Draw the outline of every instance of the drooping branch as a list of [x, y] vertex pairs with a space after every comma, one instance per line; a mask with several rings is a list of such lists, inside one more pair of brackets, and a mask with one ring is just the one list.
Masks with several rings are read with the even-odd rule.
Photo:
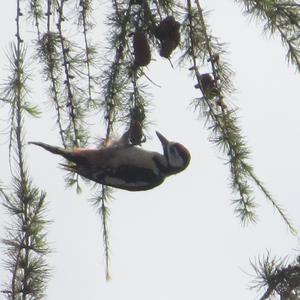
[[102, 236], [104, 248], [105, 264], [105, 270], [106, 280], [110, 280], [111, 276], [110, 267], [110, 252], [111, 252], [110, 248], [109, 235], [108, 220], [110, 213], [110, 211], [108, 207], [108, 203], [112, 198], [112, 194], [111, 196], [112, 189], [109, 187], [102, 185], [101, 190], [98, 191], [96, 195], [92, 200], [94, 205], [98, 208], [99, 214], [101, 218], [102, 226]]
[[73, 132], [71, 140], [73, 145], [78, 147], [80, 142], [79, 132], [77, 126], [77, 110], [75, 113], [76, 107], [76, 101], [75, 96], [72, 90], [72, 86], [71, 81], [76, 76], [72, 74], [70, 66], [72, 61], [72, 58], [70, 54], [71, 49], [71, 45], [66, 39], [63, 34], [62, 23], [66, 21], [64, 14], [64, 8], [65, 0], [61, 0], [59, 4], [57, 1], [58, 7], [58, 20], [57, 24], [58, 34], [58, 39], [59, 39], [62, 56], [63, 66], [64, 70], [65, 78], [64, 84], [66, 85], [66, 90], [67, 96], [66, 107], [67, 107], [70, 120], [70, 127], [69, 125], [70, 132]]
[[7, 227], [6, 233], [6, 238], [2, 240], [6, 248], [6, 268], [10, 273], [11, 277], [6, 289], [2, 291], [8, 299], [24, 299], [22, 300], [37, 298], [41, 299], [44, 296], [46, 284], [49, 274], [49, 268], [46, 263], [45, 257], [49, 250], [46, 244], [45, 235], [45, 226], [47, 222], [44, 217], [45, 203], [45, 193], [34, 187], [28, 175], [28, 171], [25, 164], [24, 127], [24, 117], [25, 113], [30, 113], [33, 117], [38, 112], [29, 104], [25, 100], [28, 92], [27, 81], [29, 76], [26, 66], [26, 53], [23, 39], [21, 37], [21, 18], [23, 15], [19, 0], [17, 0], [16, 28], [16, 41], [11, 48], [10, 67], [10, 74], [7, 81], [4, 85], [3, 91], [4, 97], [10, 105], [10, 113], [11, 126], [10, 133], [11, 160], [13, 183], [9, 193], [0, 187], [0, 196], [3, 200], [3, 204], [11, 216], [11, 225]]
[[234, 0], [244, 6], [245, 14], [250, 16], [251, 18], [260, 20], [264, 25], [264, 31], [270, 35], [279, 34], [283, 44], [287, 49], [287, 57], [290, 62], [295, 65], [299, 73], [300, 71], [300, 4], [293, 0], [280, 0], [276, 1], [254, 0]]
[[89, 20], [89, 15], [91, 14], [92, 10], [92, 1], [90, 0], [80, 0], [79, 4], [80, 8], [80, 12], [79, 23], [82, 27], [83, 29], [85, 57], [85, 61], [87, 70], [88, 92], [88, 103], [94, 103], [92, 94], [94, 78], [92, 75], [91, 69], [91, 65], [92, 65], [94, 61], [94, 57], [96, 53], [96, 47], [92, 46], [91, 42], [88, 39], [88, 32], [93, 26], [93, 25]]
[[[249, 151], [244, 138], [238, 125], [237, 108], [231, 108], [226, 98], [228, 98], [234, 90], [231, 82], [232, 72], [227, 63], [223, 61], [226, 52], [223, 45], [209, 32], [208, 26], [205, 21], [204, 13], [198, 0], [195, 0], [195, 7], [193, 7], [190, 0], [187, 0], [187, 15], [184, 23], [184, 27], [187, 31], [187, 36], [185, 42], [186, 51], [182, 57], [182, 61], [187, 60], [193, 65], [190, 69], [194, 74], [197, 81], [196, 87], [200, 89], [202, 96], [194, 101], [195, 108], [199, 109], [202, 114], [206, 119], [205, 123], [211, 131], [210, 141], [217, 145], [221, 151], [227, 155], [227, 164], [229, 165], [231, 174], [231, 184], [233, 191], [239, 195], [233, 202], [236, 205], [235, 212], [240, 218], [243, 224], [249, 221], [255, 221], [255, 205], [252, 189], [249, 180], [252, 180], [261, 190], [265, 196], [277, 210], [291, 231], [295, 233], [293, 226], [284, 211], [267, 190], [262, 183], [256, 176], [252, 167], [249, 163]], [[207, 72], [199, 73], [201, 68], [206, 68]]]
[[56, 15], [55, 4], [52, 0], [48, 0], [47, 3], [45, 15], [46, 17], [46, 31], [41, 34], [39, 28], [37, 30], [37, 59], [42, 62], [43, 67], [43, 71], [46, 81], [50, 80], [49, 86], [49, 91], [50, 97], [53, 101], [54, 106], [56, 111], [56, 122], [59, 129], [59, 133], [64, 149], [67, 145], [64, 126], [63, 113], [63, 99], [61, 83], [63, 81], [62, 77], [61, 60], [61, 55], [59, 43], [59, 39], [57, 33], [53, 30], [52, 25], [51, 18]]
[[43, 19], [44, 18], [43, 9], [43, 5], [41, 2], [41, 0], [30, 0], [28, 14], [29, 18], [32, 18], [37, 32], [38, 38], [39, 41], [41, 32], [40, 23]]
[[[115, 50], [114, 58], [108, 65], [106, 69], [103, 73], [100, 80], [103, 84], [102, 88], [103, 92], [104, 100], [102, 103], [102, 110], [106, 127], [106, 133], [104, 142], [110, 139], [117, 121], [117, 117], [122, 109], [123, 98], [126, 94], [126, 87], [127, 89], [126, 78], [128, 75], [128, 69], [124, 67], [124, 49], [126, 46], [126, 38], [128, 22], [131, 8], [131, 3], [121, 14], [121, 8], [115, 0], [113, 3], [114, 13], [110, 18], [109, 23], [114, 34], [110, 38], [110, 51]], [[101, 190], [95, 198], [98, 207], [102, 222], [102, 233], [104, 245], [106, 272], [106, 279], [109, 280], [110, 276], [110, 249], [109, 244], [108, 221], [109, 211], [107, 203], [111, 197], [111, 193], [112, 189], [102, 185]]]
[[252, 282], [251, 288], [259, 290], [265, 290], [263, 294], [259, 299], [264, 300], [271, 298], [272, 296], [279, 295], [281, 299], [297, 299], [300, 294], [300, 273], [299, 256], [294, 263], [288, 263], [287, 259], [279, 259], [275, 257], [271, 257], [270, 253], [267, 253], [267, 255], [254, 261], [251, 261], [251, 265], [255, 273], [255, 278]]

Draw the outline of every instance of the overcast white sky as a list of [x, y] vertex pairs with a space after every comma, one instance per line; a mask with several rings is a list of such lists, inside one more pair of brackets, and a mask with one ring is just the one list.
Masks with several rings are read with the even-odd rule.
[[[150, 65], [147, 72], [162, 88], [153, 87], [153, 111], [151, 118], [155, 122], [150, 131], [153, 139], [144, 144], [145, 148], [160, 150], [160, 145], [154, 133], [156, 129], [170, 139], [182, 142], [190, 151], [193, 157], [190, 166], [183, 172], [166, 180], [164, 184], [148, 192], [132, 193], [124, 191], [115, 191], [113, 201], [109, 204], [111, 212], [109, 227], [111, 251], [112, 281], [105, 282], [100, 217], [87, 199], [92, 196], [87, 187], [80, 196], [72, 189], [65, 189], [64, 173], [58, 166], [59, 158], [35, 147], [27, 147], [27, 161], [35, 184], [47, 191], [49, 207], [48, 216], [53, 222], [49, 228], [48, 239], [54, 251], [49, 257], [49, 261], [54, 270], [48, 289], [48, 299], [97, 300], [182, 300], [257, 299], [258, 294], [247, 289], [251, 280], [249, 260], [266, 253], [267, 249], [279, 257], [289, 255], [293, 257], [298, 254], [298, 238], [291, 235], [278, 215], [259, 191], [255, 193], [259, 208], [259, 222], [243, 228], [233, 214], [232, 197], [228, 184], [229, 171], [214, 146], [207, 141], [208, 132], [189, 107], [192, 97], [196, 95], [192, 80], [185, 70], [172, 70], [168, 62], [156, 56], [157, 60]], [[229, 1], [210, 0], [208, 8], [213, 10], [210, 19], [215, 34], [227, 42], [237, 90], [232, 101], [240, 107], [240, 122], [252, 153], [252, 161], [256, 172], [279, 202], [287, 209], [296, 226], [300, 231], [299, 174], [300, 167], [299, 156], [299, 96], [300, 92], [299, 77], [285, 61], [285, 51], [281, 47], [279, 39], [268, 39], [261, 34], [261, 28], [243, 17], [238, 6]], [[0, 78], [5, 79], [7, 60], [4, 53], [15, 34], [15, 14], [14, 1], [7, 1], [5, 9], [0, 10], [1, 38], [0, 42], [1, 74]], [[49, 115], [46, 110], [41, 119], [27, 121], [26, 139], [59, 144], [54, 125], [54, 112]], [[9, 182], [6, 136], [0, 136], [0, 152], [1, 180]], [[45, 110], [46, 92], [31, 95]], [[0, 205], [0, 234], [2, 238], [4, 222], [8, 219]], [[2, 265], [0, 266], [0, 282], [7, 277]]]

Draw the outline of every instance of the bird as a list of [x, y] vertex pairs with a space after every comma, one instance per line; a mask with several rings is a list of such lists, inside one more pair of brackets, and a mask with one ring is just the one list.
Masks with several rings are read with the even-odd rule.
[[163, 150], [163, 154], [153, 151], [146, 150], [139, 146], [130, 143], [129, 134], [127, 130], [119, 140], [115, 140], [105, 143], [98, 149], [77, 149], [69, 150], [39, 142], [28, 142], [31, 144], [41, 147], [50, 152], [61, 156], [68, 160], [72, 164], [62, 165], [66, 170], [72, 171], [94, 182], [120, 189], [130, 191], [144, 191], [152, 189], [163, 183], [166, 177], [176, 174], [184, 170], [189, 165], [191, 157], [190, 153], [185, 146], [177, 142], [170, 141], [157, 131], [156, 134], [162, 145]]

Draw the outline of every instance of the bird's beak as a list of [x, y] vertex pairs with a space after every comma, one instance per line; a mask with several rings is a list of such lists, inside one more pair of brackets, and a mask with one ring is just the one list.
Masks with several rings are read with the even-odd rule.
[[163, 147], [164, 148], [169, 142], [162, 134], [157, 131], [156, 130], [156, 135], [157, 135]]

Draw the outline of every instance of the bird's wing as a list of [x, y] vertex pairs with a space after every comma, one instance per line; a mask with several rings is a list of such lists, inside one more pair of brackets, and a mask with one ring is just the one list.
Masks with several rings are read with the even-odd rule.
[[61, 164], [65, 170], [71, 171], [75, 172], [84, 177], [98, 183], [114, 187], [131, 191], [138, 191], [147, 190], [152, 188], [162, 183], [165, 177], [160, 174], [156, 174], [150, 169], [134, 165], [128, 163], [127, 165], [123, 165], [113, 169], [108, 167], [99, 169], [95, 167], [87, 168], [82, 165], [69, 165]]

